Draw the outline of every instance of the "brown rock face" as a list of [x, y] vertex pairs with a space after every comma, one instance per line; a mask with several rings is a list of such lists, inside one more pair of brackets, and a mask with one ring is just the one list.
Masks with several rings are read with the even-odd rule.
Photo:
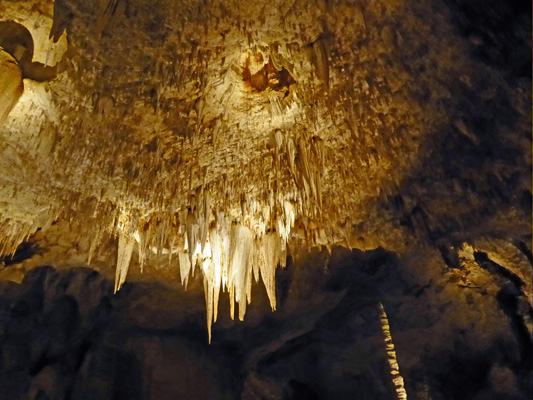
[[[422, 266], [410, 267], [406, 263], [428, 258], [428, 278], [422, 284], [448, 295], [450, 306], [441, 297], [434, 305], [444, 312], [458, 302], [458, 328], [448, 331], [439, 352], [477, 315], [468, 307], [479, 300], [485, 308], [479, 324], [491, 330], [483, 353], [497, 337], [504, 337], [523, 350], [531, 332], [531, 88], [530, 15], [515, 3], [489, 6], [457, 0], [422, 2], [412, 0], [276, 1], [64, 0], [1, 1], [0, 7], [0, 279], [21, 282], [32, 269], [47, 264], [68, 268], [87, 265], [115, 281], [114, 293], [128, 282], [161, 282], [175, 289], [180, 284], [205, 295], [209, 339], [212, 323], [221, 317], [220, 292], [227, 292], [229, 303], [221, 302], [224, 313], [242, 320], [254, 294], [261, 305], [280, 311], [279, 278], [288, 260], [320, 247], [386, 251], [398, 269], [415, 280], [425, 273]], [[391, 308], [379, 295], [368, 300], [371, 308], [383, 303], [398, 356], [399, 370], [409, 390], [452, 398], [438, 383], [438, 371], [425, 380], [426, 355], [402, 356], [393, 322], [413, 309], [400, 302]], [[256, 368], [227, 396], [267, 397], [268, 387], [281, 399], [290, 388], [305, 397], [308, 383], [276, 385], [279, 374]], [[493, 389], [520, 396], [526, 357], [483, 364], [484, 377], [493, 377]], [[38, 381], [45, 393], [52, 390], [41, 382], [58, 380], [55, 370], [48, 369]], [[499, 332], [489, 324], [501, 319], [509, 318], [512, 328]], [[417, 306], [423, 326], [432, 318]], [[318, 398], [335, 398], [336, 394], [320, 391]], [[260, 279], [267, 293], [254, 287]], [[308, 279], [322, 279], [316, 271]], [[152, 342], [147, 348], [165, 348]]]

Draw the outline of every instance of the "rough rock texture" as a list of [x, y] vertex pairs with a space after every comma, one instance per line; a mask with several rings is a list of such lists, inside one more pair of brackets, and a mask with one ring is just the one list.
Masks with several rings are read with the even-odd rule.
[[[384, 305], [409, 399], [526, 399], [530, 387], [532, 319], [531, 186], [531, 5], [514, 2], [446, 0], [263, 1], [65, 0], [1, 0], [0, 9], [0, 273], [1, 287], [0, 398], [240, 398], [390, 398], [394, 396], [378, 306]], [[351, 256], [336, 248], [328, 262], [327, 250], [339, 245], [356, 250]], [[236, 314], [241, 320], [248, 309], [245, 323], [230, 322]]]
[[[92, 252], [106, 234], [118, 241], [117, 290], [125, 279], [135, 250], [141, 269], [152, 253], [175, 253], [173, 271], [185, 282], [198, 264], [203, 273], [210, 312], [216, 320], [219, 291], [226, 286], [242, 317], [249, 299], [252, 277], [263, 280], [273, 300], [273, 277], [277, 265], [284, 262], [287, 246], [296, 249], [304, 246], [341, 244], [366, 250], [381, 246], [401, 253], [412, 238], [401, 222], [405, 216], [434, 236], [456, 229], [472, 221], [513, 240], [529, 230], [525, 219], [530, 181], [522, 169], [531, 163], [527, 94], [523, 79], [508, 79], [508, 71], [496, 68], [493, 53], [477, 58], [473, 48], [488, 48], [483, 38], [464, 36], [461, 16], [469, 10], [460, 4], [459, 11], [440, 2], [382, 1], [326, 2], [191, 2], [103, 0], [98, 3], [72, 0], [52, 1], [2, 1], [0, 39], [18, 62], [25, 78], [25, 91], [0, 130], [6, 141], [1, 167], [11, 172], [2, 177], [0, 218], [3, 252], [10, 255], [24, 238], [58, 220], [78, 221]], [[516, 62], [523, 64], [528, 55], [520, 49]], [[510, 32], [521, 41], [524, 31]]]
[[36, 269], [28, 274], [22, 284], [4, 283], [0, 284], [0, 399], [149, 399], [391, 399], [395, 397], [380, 320], [379, 302], [383, 304], [387, 312], [398, 361], [408, 397], [415, 399], [527, 399], [532, 389], [532, 344], [520, 312], [508, 300], [511, 292], [520, 289], [510, 280], [496, 278], [482, 262], [470, 282], [462, 280], [462, 271], [448, 268], [437, 250], [413, 249], [413, 253], [400, 260], [382, 250], [363, 252], [335, 248], [332, 253], [314, 251], [292, 261], [277, 274], [279, 310], [271, 314], [267, 306], [269, 300], [264, 290], [254, 290], [254, 300], [243, 323], [230, 320], [227, 314], [229, 303], [224, 299], [219, 323], [214, 325], [212, 343], [208, 345], [202, 294], [198, 291], [175, 291], [160, 283], [126, 283], [118, 295], [113, 295], [113, 283], [88, 268], [77, 268], [61, 271], [48, 267]]

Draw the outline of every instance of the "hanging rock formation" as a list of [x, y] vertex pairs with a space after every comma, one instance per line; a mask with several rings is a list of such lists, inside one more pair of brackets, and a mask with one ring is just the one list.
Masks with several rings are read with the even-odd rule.
[[[255, 282], [262, 279], [272, 310], [276, 309], [276, 270], [290, 255], [309, 247], [338, 245], [365, 250], [380, 247], [404, 255], [413, 242], [439, 248], [445, 257], [456, 258], [463, 243], [496, 239], [529, 253], [531, 181], [525, 170], [531, 166], [529, 85], [523, 79], [511, 80], [489, 61], [474, 55], [475, 38], [465, 38], [447, 4], [410, 1], [227, 1], [103, 0], [97, 3], [78, 0], [25, 0], [0, 3], [0, 38], [10, 42], [0, 52], [0, 133], [3, 143], [0, 155], [0, 250], [7, 258], [29, 237], [59, 252], [63, 265], [88, 263], [116, 276], [115, 291], [130, 277], [138, 279], [140, 269], [152, 278], [189, 285], [200, 278], [205, 294], [208, 328], [217, 318], [221, 291], [229, 294], [230, 314], [243, 320]], [[509, 266], [506, 258], [504, 268], [521, 277], [528, 289], [526, 267]], [[25, 62], [8, 52], [9, 48], [22, 49]], [[487, 257], [497, 263], [499, 251], [486, 249]], [[52, 252], [44, 252], [39, 262], [52, 261]], [[1, 27], [23, 26], [20, 35]], [[14, 39], [32, 36], [17, 48]], [[116, 274], [108, 271], [110, 263], [116, 264]]]

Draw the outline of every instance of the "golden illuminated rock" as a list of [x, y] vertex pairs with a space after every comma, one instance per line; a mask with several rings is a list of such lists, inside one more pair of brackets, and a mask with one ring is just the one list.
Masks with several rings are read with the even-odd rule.
[[0, 48], [0, 124], [4, 121], [13, 107], [14, 107], [21, 95], [23, 90], [22, 71], [21, 71], [17, 62], [14, 58], [1, 47]]
[[82, 228], [76, 239], [87, 242], [88, 262], [106, 236], [118, 239], [116, 290], [123, 284], [129, 271], [166, 255], [171, 273], [179, 276], [185, 285], [197, 268], [203, 276], [209, 326], [216, 318], [220, 289], [229, 292], [232, 316], [237, 301], [241, 320], [251, 299], [252, 278], [263, 280], [273, 310], [275, 306], [275, 269], [285, 263], [288, 248], [336, 244], [364, 249], [385, 246], [401, 252], [407, 243], [403, 227], [392, 222], [391, 212], [379, 206], [416, 170], [443, 127], [454, 124], [450, 116], [459, 106], [450, 102], [450, 88], [476, 71], [451, 27], [425, 6], [408, 1], [381, 1], [329, 2], [215, 1], [206, 6], [200, 1], [135, 1], [30, 0], [0, 4], [0, 22], [12, 21], [25, 27], [33, 38], [32, 73], [25, 75], [25, 89], [16, 106], [12, 107], [20, 93], [20, 70], [10, 66], [6, 51], [0, 55], [0, 98], [8, 98], [0, 113], [9, 114], [0, 130], [5, 145], [0, 166], [7, 173], [0, 177], [0, 245], [5, 255], [14, 252], [18, 244], [41, 227], [44, 231], [55, 221], [76, 221]]

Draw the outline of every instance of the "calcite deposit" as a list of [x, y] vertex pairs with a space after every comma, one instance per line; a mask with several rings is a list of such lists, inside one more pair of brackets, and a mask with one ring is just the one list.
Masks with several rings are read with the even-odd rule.
[[463, 259], [464, 246], [473, 246], [471, 262], [476, 251], [519, 277], [525, 289], [531, 290], [530, 270], [531, 156], [529, 85], [523, 80], [512, 80], [501, 70], [477, 57], [472, 49], [480, 39], [466, 36], [455, 24], [447, 3], [403, 0], [361, 1], [275, 1], [55, 0], [1, 1], [0, 6], [0, 253], [8, 259], [28, 238], [51, 250], [22, 266], [22, 274], [39, 263], [86, 264], [107, 270], [115, 262], [115, 292], [137, 271], [163, 281], [179, 280], [184, 286], [200, 275], [206, 300], [208, 330], [217, 318], [221, 291], [229, 294], [231, 316], [244, 317], [254, 281], [263, 281], [272, 310], [276, 309], [276, 268], [285, 266], [287, 256], [317, 246], [341, 246], [366, 250], [382, 247], [395, 254], [406, 254], [412, 242], [440, 249], [446, 260]]

